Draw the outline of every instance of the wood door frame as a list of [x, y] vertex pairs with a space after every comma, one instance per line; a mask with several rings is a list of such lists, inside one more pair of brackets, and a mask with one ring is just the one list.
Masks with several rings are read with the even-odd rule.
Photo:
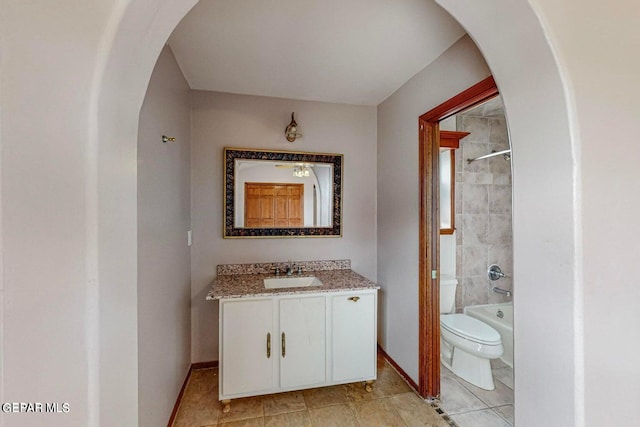
[[[492, 75], [485, 79], [420, 116], [418, 125], [419, 133], [419, 169], [420, 191], [419, 255], [419, 393], [424, 398], [438, 398], [440, 394], [440, 358], [439, 287], [440, 275], [439, 242], [440, 238], [439, 215], [439, 173], [438, 169], [439, 149], [439, 122], [466, 109], [485, 101], [497, 95], [498, 90]], [[434, 270], [436, 274], [434, 279], [432, 274]]]

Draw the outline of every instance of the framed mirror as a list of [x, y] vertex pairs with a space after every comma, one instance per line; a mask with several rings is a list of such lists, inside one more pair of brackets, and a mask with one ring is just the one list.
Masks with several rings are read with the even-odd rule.
[[338, 237], [342, 236], [341, 211], [343, 162], [343, 156], [338, 154], [294, 152], [232, 148], [224, 148], [224, 238], [323, 237]]

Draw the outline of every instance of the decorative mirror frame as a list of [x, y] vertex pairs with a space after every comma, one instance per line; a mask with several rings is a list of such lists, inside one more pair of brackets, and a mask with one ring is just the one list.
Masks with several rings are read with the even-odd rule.
[[[223, 238], [271, 238], [294, 237], [342, 237], [342, 196], [343, 154], [334, 154], [246, 149], [225, 147], [223, 159], [224, 163], [224, 219]], [[332, 225], [327, 227], [271, 228], [253, 228], [235, 227], [234, 222], [236, 205], [234, 187], [236, 179], [235, 174], [235, 159], [280, 161], [287, 162], [318, 163], [329, 163], [333, 165], [333, 202]]]

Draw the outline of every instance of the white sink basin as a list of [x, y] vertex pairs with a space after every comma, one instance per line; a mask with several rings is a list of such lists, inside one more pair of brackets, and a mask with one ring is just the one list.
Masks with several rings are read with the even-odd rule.
[[292, 277], [274, 278], [264, 279], [264, 284], [266, 289], [287, 288], [307, 287], [314, 286], [322, 286], [323, 284], [320, 280], [315, 277], [311, 276], [312, 277]]

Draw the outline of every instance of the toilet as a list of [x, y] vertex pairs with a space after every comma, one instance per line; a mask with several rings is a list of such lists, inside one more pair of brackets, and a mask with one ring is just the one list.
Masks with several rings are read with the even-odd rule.
[[494, 390], [495, 386], [491, 369], [490, 360], [500, 357], [504, 350], [499, 333], [490, 326], [479, 320], [463, 314], [452, 314], [455, 310], [455, 295], [458, 282], [455, 278], [443, 277], [440, 282], [440, 314], [441, 348], [441, 360], [444, 365], [462, 379], [485, 390]]

